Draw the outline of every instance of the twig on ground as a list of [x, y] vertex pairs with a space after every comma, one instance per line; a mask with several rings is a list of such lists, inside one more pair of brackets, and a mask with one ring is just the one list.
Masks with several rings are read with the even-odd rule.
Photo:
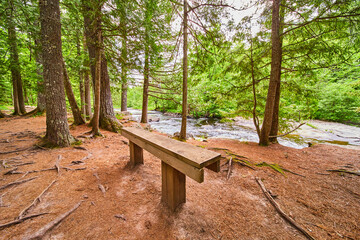
[[92, 174], [97, 178], [98, 184], [98, 188], [100, 189], [104, 196], [105, 196], [106, 190], [104, 186], [100, 183], [100, 179], [97, 173]]
[[63, 156], [59, 155], [57, 160], [55, 164], [56, 170], [57, 168], [58, 175], [60, 175], [60, 165], [59, 165], [62, 158], [62, 157]]
[[40, 239], [42, 239], [46, 233], [52, 229], [62, 221], [73, 212], [81, 205], [82, 201], [78, 202], [73, 208], [68, 211], [44, 226], [39, 230], [31, 236], [27, 239], [29, 240]]
[[86, 167], [80, 168], [74, 168], [76, 169], [65, 167], [61, 167], [61, 168], [66, 170], [69, 171], [67, 170], [71, 171], [84, 170], [86, 170]]
[[18, 219], [14, 221], [3, 224], [0, 225], [0, 229], [1, 229], [15, 225], [20, 223], [28, 219], [34, 218], [42, 215], [49, 214], [47, 213], [38, 213], [40, 214], [36, 214], [25, 217], [21, 219]]
[[1, 186], [0, 185], [0, 190], [7, 188], [14, 185], [18, 185], [32, 180], [38, 178], [37, 176], [32, 178], [22, 180], [20, 181], [11, 182], [11, 183]]
[[48, 187], [46, 187], [38, 197], [36, 197], [32, 203], [33, 204], [31, 204], [21, 212], [17, 218], [17, 219], [21, 219], [25, 217], [30, 210], [30, 209], [35, 207], [37, 204], [41, 202], [41, 198], [46, 192], [56, 181], [55, 179], [54, 181], [52, 181]]
[[276, 210], [281, 216], [282, 217], [295, 228], [299, 231], [310, 240], [314, 240], [314, 238], [304, 229], [299, 225], [291, 218], [288, 216], [283, 212], [278, 204], [273, 198], [269, 192], [265, 187], [262, 181], [257, 177], [255, 179], [261, 188], [266, 197], [274, 207]]
[[88, 150], [84, 147], [80, 146], [74, 146], [75, 149], [83, 150], [87, 151]]
[[331, 172], [335, 172], [346, 173], [355, 175], [360, 176], [360, 171], [354, 172], [356, 171], [349, 171], [345, 169], [336, 169], [334, 170], [327, 170], [325, 171]]
[[232, 158], [230, 158], [228, 167], [227, 180], [230, 178], [231, 172], [232, 162]]
[[225, 148], [221, 148], [214, 147], [210, 148], [207, 149], [211, 150], [224, 150], [224, 151], [228, 150], [229, 152], [229, 149]]

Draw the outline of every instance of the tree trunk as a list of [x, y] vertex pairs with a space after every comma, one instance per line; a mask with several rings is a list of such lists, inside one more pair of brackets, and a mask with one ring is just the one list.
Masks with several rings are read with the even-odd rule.
[[8, 1], [10, 13], [7, 18], [8, 28], [8, 41], [10, 49], [10, 67], [13, 85], [13, 91], [14, 115], [24, 114], [26, 113], [23, 94], [22, 82], [20, 70], [21, 70], [20, 66], [19, 59], [17, 44], [17, 39], [15, 25], [13, 20], [14, 18], [13, 13], [14, 9], [12, 0]]
[[69, 103], [70, 104], [74, 120], [74, 125], [80, 125], [85, 123], [84, 119], [82, 117], [81, 112], [76, 101], [72, 88], [71, 84], [64, 61], [62, 63], [63, 69], [64, 85]]
[[92, 118], [91, 101], [91, 90], [90, 83], [89, 72], [90, 71], [86, 70], [84, 72], [84, 80], [85, 90], [85, 105], [86, 115], [86, 119], [89, 120]]
[[263, 124], [261, 129], [260, 140], [259, 144], [266, 146], [269, 144], [269, 136], [271, 129], [273, 117], [274, 108], [276, 99], [276, 93], [279, 83], [281, 75], [281, 64], [282, 54], [280, 34], [280, 16], [279, 12], [280, 0], [273, 0], [272, 21], [272, 57], [271, 68], [270, 79], [266, 104], [265, 108], [265, 112]]
[[[127, 111], [127, 94], [128, 86], [127, 82], [123, 83], [122, 82], [121, 95], [121, 109], [122, 113], [123, 111]], [[126, 79], [125, 81], [127, 81]]]
[[[101, 31], [99, 27], [98, 30], [98, 34], [95, 55], [96, 56], [95, 61], [95, 80], [94, 91], [95, 95], [94, 108], [94, 115], [92, 121], [92, 133], [94, 136], [101, 135], [100, 131], [99, 130], [100, 108], [100, 104], [101, 100], [100, 101], [101, 89], [101, 83], [100, 85], [101, 77], [101, 66], [102, 62], [101, 45], [100, 46], [101, 38]], [[99, 21], [100, 16], [97, 16], [98, 20]]]
[[187, 14], [188, 16], [187, 7], [187, 0], [184, 0], [184, 16], [183, 23], [184, 27], [183, 32], [183, 86], [182, 107], [182, 116], [181, 129], [179, 138], [185, 140], [186, 140], [186, 134], [187, 114], [187, 88], [188, 68], [188, 59], [187, 52], [188, 44], [187, 39], [188, 41], [187, 30], [188, 26], [187, 25]]
[[[85, 99], [85, 108], [86, 120], [90, 120], [92, 118], [91, 101], [91, 85], [89, 76], [89, 72], [88, 68], [90, 68], [90, 66], [89, 61], [88, 61], [84, 59], [83, 65], [87, 68], [83, 71], [84, 77], [84, 83], [85, 93], [84, 91]], [[83, 45], [84, 49], [88, 49], [87, 46], [86, 41], [86, 37], [84, 32]]]
[[61, 38], [61, 30], [60, 15], [59, 0], [39, 0], [41, 28], [41, 34], [44, 72], [43, 73], [45, 86], [46, 102], [46, 139], [51, 146], [68, 146], [75, 140], [70, 134], [67, 119], [66, 103], [65, 98], [63, 78], [63, 62]]
[[[281, 70], [279, 72], [278, 80], [276, 88], [275, 100], [273, 112], [272, 123], [270, 132], [269, 136], [276, 136], [278, 135], [279, 127], [279, 111], [280, 105], [281, 85]], [[284, 4], [285, 0], [281, 0], [282, 5], [280, 5], [280, 23], [279, 27], [280, 43], [280, 48], [282, 52], [282, 46], [283, 40], [282, 35], [284, 27], [284, 21], [285, 7], [281, 6]], [[277, 143], [277, 137], [269, 137], [269, 141], [273, 143]], [[281, 51], [280, 68], [281, 69], [282, 53]]]
[[148, 44], [145, 48], [145, 57], [144, 76], [143, 95], [142, 111], [141, 122], [142, 123], [147, 123], [148, 121], [147, 113], [148, 111], [148, 97], [149, 79], [149, 75], [150, 70], [149, 63], [149, 48]]
[[[110, 86], [110, 81], [108, 73], [107, 65], [107, 61], [104, 53], [102, 53], [101, 60], [101, 81], [100, 104], [100, 115], [99, 117], [100, 127], [113, 132], [119, 132], [122, 126], [119, 122], [115, 116], [111, 95]], [[97, 33], [96, 29], [100, 29], [101, 23], [93, 24], [94, 20], [94, 14], [90, 14], [99, 11], [101, 15], [101, 8], [97, 9], [93, 8], [89, 2], [83, 0], [84, 10], [84, 20], [86, 40], [89, 54], [90, 62], [90, 66], [92, 78], [94, 84], [95, 76], [95, 67], [94, 62], [95, 56], [97, 37], [96, 33]], [[102, 45], [103, 40], [101, 35], [100, 45]], [[99, 25], [99, 27], [96, 26]]]
[[[84, 85], [83, 72], [81, 69], [81, 67], [80, 66], [78, 70], [79, 80], [79, 90], [80, 94], [81, 110], [81, 114], [84, 120], [86, 119], [85, 116], [86, 116], [85, 105], [85, 98]], [[77, 49], [77, 55], [79, 59], [81, 58], [81, 54], [80, 37], [78, 32], [76, 33]]]
[[[38, 76], [37, 85], [37, 113], [42, 113], [45, 111], [46, 107], [45, 93], [44, 89], [44, 85], [43, 74], [41, 66], [43, 65], [43, 63], [40, 50], [39, 51], [40, 48], [37, 49], [35, 55], [35, 60], [37, 64], [37, 68], [36, 71]], [[40, 45], [41, 44], [39, 40], [34, 40], [36, 41], [36, 45]]]

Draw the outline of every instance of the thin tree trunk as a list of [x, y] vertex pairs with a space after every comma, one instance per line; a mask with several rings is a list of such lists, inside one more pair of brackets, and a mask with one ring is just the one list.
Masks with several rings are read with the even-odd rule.
[[[99, 120], [101, 128], [109, 130], [109, 131], [118, 132], [121, 130], [122, 126], [115, 116], [111, 95], [110, 86], [110, 81], [108, 73], [107, 65], [107, 61], [104, 53], [102, 53], [101, 60], [101, 76], [100, 109], [100, 113]], [[97, 23], [98, 25], [100, 27], [96, 27], [97, 25], [93, 24], [94, 12], [99, 11], [99, 14], [101, 14], [101, 8], [96, 9], [90, 5], [87, 1], [83, 0], [84, 7], [84, 18], [85, 32], [89, 55], [90, 61], [90, 66], [92, 78], [94, 83], [95, 75], [95, 64], [94, 66], [95, 53], [97, 38], [97, 31], [93, 29], [100, 29], [101, 22]], [[100, 46], [103, 40], [101, 35]]]
[[[122, 113], [123, 111], [127, 111], [127, 94], [128, 86], [127, 82], [123, 82], [122, 84], [121, 93], [121, 109]], [[127, 81], [126, 78], [125, 81]]]
[[[85, 98], [84, 85], [83, 72], [81, 69], [81, 67], [80, 66], [78, 70], [79, 80], [79, 90], [80, 94], [81, 110], [81, 114], [84, 120], [85, 120], [86, 113], [85, 108]], [[78, 58], [81, 58], [81, 50], [79, 33], [76, 34], [77, 48], [77, 54]]]
[[[99, 27], [98, 30], [98, 40], [96, 45], [96, 49], [95, 54], [96, 52], [95, 73], [95, 85], [94, 89], [95, 94], [94, 111], [94, 115], [92, 121], [92, 134], [96, 136], [97, 135], [101, 135], [99, 129], [100, 108], [100, 104], [101, 86], [100, 82], [101, 80], [101, 72], [102, 58], [100, 42], [101, 42], [101, 31]], [[98, 18], [100, 17], [99, 15]]]
[[142, 111], [141, 122], [142, 123], [146, 123], [148, 122], [148, 118], [147, 114], [148, 110], [148, 97], [149, 79], [149, 71], [150, 73], [149, 64], [149, 47], [148, 44], [145, 48], [145, 57], [144, 76], [143, 95]]
[[74, 95], [69, 77], [66, 68], [64, 60], [62, 63], [63, 70], [64, 84], [64, 85], [66, 92], [67, 97], [71, 108], [74, 119], [74, 125], [80, 125], [85, 123], [84, 119], [82, 117], [81, 112], [79, 108]]
[[13, 1], [9, 0], [8, 4], [9, 4], [10, 13], [7, 18], [8, 28], [8, 41], [10, 48], [10, 67], [13, 85], [13, 91], [14, 115], [24, 114], [26, 113], [23, 94], [21, 74], [17, 44], [17, 39], [15, 25], [13, 19], [14, 18], [13, 13], [14, 10], [13, 5]]
[[86, 70], [84, 72], [84, 80], [85, 90], [85, 105], [86, 115], [86, 119], [89, 120], [92, 118], [91, 101], [91, 90], [90, 83], [89, 72], [90, 71]]
[[[279, 72], [278, 80], [276, 88], [275, 100], [273, 112], [272, 123], [270, 132], [269, 136], [276, 136], [278, 135], [279, 127], [279, 111], [280, 105], [281, 85], [281, 69]], [[282, 49], [283, 38], [281, 36], [283, 32], [284, 26], [284, 21], [285, 7], [281, 6], [285, 4], [285, 0], [281, 0], [280, 11], [280, 24], [279, 28], [280, 42], [280, 49]], [[269, 137], [269, 141], [273, 143], [277, 143], [277, 137]], [[282, 58], [280, 61], [280, 70], [281, 68], [281, 64]], [[282, 52], [281, 54], [281, 59], [282, 57]]]
[[[85, 93], [84, 91], [85, 97], [85, 102], [86, 120], [90, 120], [92, 118], [91, 101], [91, 85], [89, 76], [89, 72], [88, 68], [90, 68], [90, 64], [89, 61], [88, 61], [84, 59], [83, 65], [87, 68], [83, 71], [84, 77], [84, 83]], [[86, 37], [84, 32], [83, 45], [84, 49], [88, 49], [87, 46], [86, 41]]]
[[267, 100], [266, 102], [264, 120], [262, 125], [259, 144], [266, 146], [269, 144], [269, 137], [271, 129], [273, 117], [274, 107], [276, 99], [276, 95], [277, 87], [279, 83], [281, 75], [281, 64], [282, 54], [280, 34], [279, 29], [280, 31], [280, 18], [279, 14], [280, 0], [273, 0], [272, 21], [272, 58], [271, 67], [270, 80], [268, 90]]
[[253, 116], [253, 120], [256, 130], [258, 137], [260, 137], [260, 130], [259, 123], [259, 119], [256, 112], [257, 104], [256, 90], [255, 75], [254, 63], [253, 54], [253, 39], [251, 39], [251, 65], [252, 81], [253, 99], [253, 110], [252, 112]]
[[[36, 51], [35, 56], [35, 60], [37, 64], [37, 68], [36, 71], [38, 76], [37, 85], [37, 113], [42, 113], [45, 111], [46, 107], [45, 93], [44, 89], [44, 85], [43, 74], [41, 66], [43, 65], [43, 63], [41, 55], [40, 49], [39, 47]], [[36, 40], [36, 45], [40, 45], [41, 44], [39, 40]]]
[[187, 27], [188, 29], [187, 22], [187, 14], [188, 16], [187, 7], [187, 0], [184, 0], [184, 16], [183, 23], [184, 27], [183, 32], [183, 86], [182, 107], [182, 116], [181, 129], [179, 138], [185, 140], [186, 138], [186, 134], [187, 114], [187, 88], [188, 68], [188, 58], [187, 54], [188, 42], [187, 43], [188, 39]]
[[39, 3], [40, 11], [41, 33], [44, 73], [43, 72], [46, 97], [46, 139], [48, 143], [54, 146], [68, 146], [75, 140], [70, 134], [67, 119], [66, 103], [65, 98], [63, 78], [63, 62], [61, 38], [61, 32], [60, 13], [59, 0], [40, 0]]

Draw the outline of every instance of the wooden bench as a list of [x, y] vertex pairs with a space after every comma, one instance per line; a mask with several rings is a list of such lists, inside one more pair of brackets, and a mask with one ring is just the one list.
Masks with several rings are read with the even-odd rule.
[[220, 154], [215, 152], [198, 147], [163, 136], [140, 129], [132, 127], [122, 128], [122, 135], [130, 140], [130, 162], [133, 166], [137, 164], [143, 164], [143, 148], [161, 160], [162, 182], [162, 199], [173, 211], [181, 204], [186, 202], [186, 189], [185, 185], [186, 181], [185, 175], [200, 183], [204, 182], [204, 167], [205, 167], [216, 172], [220, 172]]

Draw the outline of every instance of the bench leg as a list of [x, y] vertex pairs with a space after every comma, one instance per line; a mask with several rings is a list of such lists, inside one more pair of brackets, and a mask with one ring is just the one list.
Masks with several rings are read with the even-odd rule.
[[176, 208], [181, 204], [186, 202], [186, 189], [185, 185], [186, 181], [186, 177], [185, 175], [169, 165], [162, 161], [161, 163], [162, 177], [162, 201], [164, 201], [169, 207], [174, 212]]
[[130, 141], [129, 140], [130, 150], [130, 162], [134, 167], [137, 164], [143, 164], [143, 149], [137, 145]]
[[205, 167], [215, 172], [220, 172], [220, 160], [217, 161]]

